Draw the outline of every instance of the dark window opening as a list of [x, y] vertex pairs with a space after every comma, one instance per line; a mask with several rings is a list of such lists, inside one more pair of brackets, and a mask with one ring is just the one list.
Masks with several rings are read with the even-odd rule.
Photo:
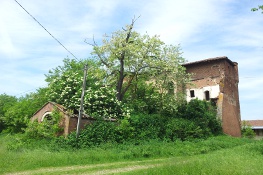
[[217, 100], [219, 99], [215, 98], [211, 98], [211, 103], [213, 106], [217, 106]]
[[52, 120], [52, 116], [49, 114], [47, 114], [44, 119], [48, 120]]
[[209, 91], [205, 91], [205, 98], [208, 102], [210, 99], [210, 92]]
[[195, 97], [195, 93], [194, 90], [190, 90], [190, 97]]

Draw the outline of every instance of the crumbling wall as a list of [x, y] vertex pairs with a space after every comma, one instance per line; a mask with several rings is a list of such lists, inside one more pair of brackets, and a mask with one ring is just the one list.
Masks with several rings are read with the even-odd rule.
[[[216, 105], [219, 119], [222, 121], [223, 132], [232, 136], [241, 137], [241, 127], [239, 98], [238, 89], [238, 65], [230, 60], [226, 57], [220, 57], [218, 58], [210, 59], [198, 61], [199, 62], [188, 63], [184, 65], [186, 68], [187, 73], [191, 73], [192, 75], [191, 84], [187, 86], [186, 95], [187, 93], [187, 102], [194, 98], [197, 98], [201, 100], [209, 100], [213, 101]], [[192, 95], [194, 90], [194, 96]]]

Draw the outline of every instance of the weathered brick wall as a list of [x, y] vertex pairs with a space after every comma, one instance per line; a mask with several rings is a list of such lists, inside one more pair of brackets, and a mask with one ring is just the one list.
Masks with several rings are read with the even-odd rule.
[[222, 91], [224, 95], [223, 99], [222, 114], [223, 115], [222, 119], [223, 129], [224, 133], [226, 133], [233, 136], [237, 136], [237, 137], [241, 136], [241, 127], [240, 106], [239, 100], [238, 81], [239, 83], [237, 64], [233, 65], [232, 66], [229, 62], [225, 62], [225, 76], [222, 82], [221, 83]]
[[215, 85], [220, 83], [220, 78], [222, 75], [223, 70], [224, 72], [224, 65], [219, 61], [211, 61], [209, 62], [204, 62], [196, 64], [190, 64], [185, 66], [186, 68], [187, 73], [191, 73], [193, 74], [192, 79], [193, 80], [192, 82], [194, 85], [190, 87], [197, 87], [210, 86]]
[[218, 84], [220, 88], [220, 92], [218, 95], [217, 104], [219, 117], [222, 121], [223, 132], [232, 136], [241, 137], [240, 114], [240, 110], [238, 88], [238, 68], [237, 63], [234, 63], [227, 58], [226, 57], [218, 59], [213, 59], [201, 61], [184, 65], [186, 68], [187, 72], [193, 74], [192, 79], [192, 85], [190, 85], [186, 88], [201, 88], [207, 86], [212, 86]]
[[[78, 119], [77, 117], [70, 117], [69, 122], [68, 129], [67, 133], [69, 134], [71, 132], [76, 131]], [[95, 121], [94, 119], [86, 118], [82, 118], [80, 126], [81, 129], [85, 128], [86, 125], [90, 124]]]

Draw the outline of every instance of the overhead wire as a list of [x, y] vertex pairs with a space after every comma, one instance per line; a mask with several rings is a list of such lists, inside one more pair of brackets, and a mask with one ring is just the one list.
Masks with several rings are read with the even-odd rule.
[[14, 0], [22, 9], [36, 21], [47, 33], [61, 45], [66, 51], [72, 55], [75, 59], [79, 61], [79, 59], [70, 51], [55, 37], [41, 24], [38, 20], [25, 9], [17, 0]]
[[[45, 28], [39, 21], [24, 8], [17, 0], [14, 0], [24, 11], [34, 19], [34, 21], [36, 21], [48, 34], [55, 40], [69, 53], [78, 61], [80, 61], [72, 52], [63, 45], [60, 41]], [[26, 91], [25, 91], [21, 93], [14, 95], [17, 96], [30, 92], [34, 91], [36, 89], [31, 89]]]

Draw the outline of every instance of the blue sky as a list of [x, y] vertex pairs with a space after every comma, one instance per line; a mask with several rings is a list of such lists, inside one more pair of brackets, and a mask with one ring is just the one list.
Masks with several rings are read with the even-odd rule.
[[[251, 8], [263, 4], [263, 0], [200, 0], [196, 1], [190, 0], [154, 0], [148, 1], [144, 0], [98, 0], [94, 1], [84, 0], [73, 1], [67, 0], [34, 0], [16, 0], [30, 13], [69, 50], [79, 59], [90, 58], [91, 47], [83, 41], [94, 37], [99, 42], [105, 33], [109, 34], [130, 23], [134, 16], [141, 16], [135, 24], [135, 30], [141, 33], [147, 32], [151, 35], [159, 35], [166, 44], [181, 45], [184, 58], [189, 61], [194, 61], [221, 56], [227, 56], [230, 60], [238, 62], [240, 79], [239, 86], [239, 94], [241, 109], [241, 116], [242, 120], [255, 119], [263, 119], [263, 73], [263, 15], [259, 12], [251, 12]], [[44, 75], [51, 69], [61, 65], [64, 58], [74, 58], [61, 46], [36, 22], [13, 0], [0, 0], [0, 94], [20, 96], [33, 91], [38, 88], [46, 86]]]

